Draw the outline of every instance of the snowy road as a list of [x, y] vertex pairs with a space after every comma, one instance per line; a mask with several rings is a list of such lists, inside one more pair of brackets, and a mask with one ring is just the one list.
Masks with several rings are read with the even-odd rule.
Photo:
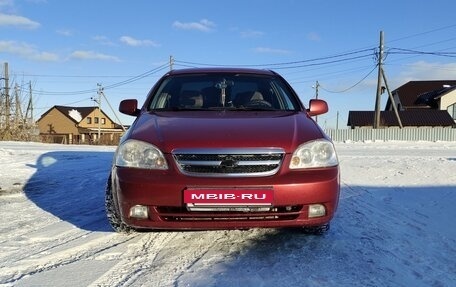
[[294, 230], [254, 229], [245, 231], [155, 232], [124, 235], [111, 232], [104, 213], [103, 190], [114, 148], [110, 147], [49, 145], [32, 143], [0, 142], [0, 286], [437, 286], [455, 286], [456, 278], [456, 177], [456, 143], [397, 142], [345, 143], [336, 144], [341, 164], [342, 186], [340, 205], [329, 233], [323, 236], [304, 235]]

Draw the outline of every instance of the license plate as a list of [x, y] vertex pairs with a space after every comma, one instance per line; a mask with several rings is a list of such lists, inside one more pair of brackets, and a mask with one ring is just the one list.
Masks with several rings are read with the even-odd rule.
[[194, 205], [206, 205], [214, 206], [219, 205], [228, 206], [232, 205], [239, 206], [253, 206], [257, 205], [262, 206], [269, 206], [273, 205], [274, 195], [272, 188], [265, 188], [263, 189], [188, 189], [184, 190], [184, 203]]

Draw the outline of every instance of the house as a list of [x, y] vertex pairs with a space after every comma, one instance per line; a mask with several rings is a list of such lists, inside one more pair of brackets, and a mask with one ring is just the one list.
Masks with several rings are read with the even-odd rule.
[[[391, 92], [403, 127], [443, 127], [452, 128], [456, 127], [456, 80], [442, 80], [438, 81], [411, 81]], [[348, 121], [347, 125], [353, 129], [365, 127], [372, 128], [374, 120], [374, 111], [349, 111]], [[385, 110], [380, 112], [380, 127], [398, 127], [399, 123], [395, 114], [391, 99], [388, 98]]]
[[[455, 122], [446, 110], [434, 110], [430, 109], [428, 110], [412, 109], [410, 110], [398, 111], [401, 122], [403, 127], [445, 127], [450, 128], [455, 127]], [[347, 125], [353, 129], [358, 128], [372, 128], [374, 120], [375, 111], [349, 111], [348, 120]], [[380, 111], [380, 126], [383, 128], [400, 127], [394, 111]]]
[[[423, 109], [447, 110], [454, 120], [456, 117], [456, 80], [446, 80], [444, 81], [441, 80], [437, 81], [411, 81], [393, 91], [392, 94], [398, 110]], [[391, 100], [388, 99], [385, 110], [393, 110]]]
[[99, 142], [108, 143], [116, 143], [124, 131], [122, 127], [113, 121], [101, 110], [97, 107], [79, 107], [57, 106], [53, 106], [40, 117], [37, 122], [38, 128], [40, 132], [40, 136], [43, 141], [57, 143], [66, 143], [70, 144]]

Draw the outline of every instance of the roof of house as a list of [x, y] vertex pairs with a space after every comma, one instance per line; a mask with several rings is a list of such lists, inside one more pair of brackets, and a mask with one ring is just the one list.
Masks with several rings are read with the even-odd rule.
[[[437, 127], [435, 126], [450, 127], [455, 126], [455, 122], [448, 112], [445, 110], [423, 109], [415, 109], [411, 110], [398, 111], [403, 126], [428, 126]], [[349, 111], [348, 120], [347, 125], [352, 127], [373, 126], [374, 118], [374, 111]], [[394, 111], [380, 111], [380, 126], [399, 126], [396, 116]]]
[[[83, 119], [85, 118], [91, 113], [98, 108], [94, 107], [77, 107], [59, 106], [53, 106], [62, 113], [66, 115], [71, 119], [77, 123], [78, 123]], [[72, 111], [76, 111], [80, 113], [81, 117], [81, 118], [79, 121], [75, 118], [70, 116], [70, 114]]]
[[[425, 107], [432, 107], [436, 104], [430, 100], [434, 100], [446, 93], [456, 88], [456, 80], [437, 80], [433, 81], [410, 81], [391, 92], [392, 94], [396, 94], [399, 98], [402, 106], [405, 108], [416, 107], [414, 108]], [[389, 110], [391, 106], [391, 102], [389, 98], [386, 105], [386, 110]]]
[[[88, 107], [78, 107], [60, 106], [56, 105], [51, 108], [42, 115], [38, 121], [39, 121], [48, 114], [51, 110], [56, 109], [71, 120], [76, 123], [80, 123], [80, 121], [88, 116], [89, 114], [98, 109], [99, 108], [94, 106]], [[74, 111], [77, 111], [80, 115], [81, 117], [79, 121], [78, 118], [73, 115]], [[114, 123], [102, 110], [101, 111], [105, 117], [107, 117], [110, 121]], [[118, 125], [115, 122], [116, 126]]]
[[424, 93], [418, 96], [417, 100], [416, 98], [416, 103], [417, 105], [430, 107], [434, 109], [438, 109], [439, 107], [438, 99], [444, 95], [454, 90], [456, 90], [456, 85], [454, 86], [446, 86], [439, 89]]

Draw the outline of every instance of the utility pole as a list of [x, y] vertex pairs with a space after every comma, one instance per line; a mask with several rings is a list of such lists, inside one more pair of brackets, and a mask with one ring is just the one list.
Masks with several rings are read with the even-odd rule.
[[[124, 126], [121, 122], [115, 111], [108, 100], [104, 93], [103, 88], [99, 89], [99, 95], [103, 96], [103, 97], [111, 110], [119, 123], [123, 131], [125, 132], [126, 130]], [[100, 86], [101, 88], [101, 85]]]
[[102, 117], [101, 108], [101, 96], [103, 92], [103, 88], [104, 89], [100, 83], [97, 83], [98, 89], [97, 93], [98, 95], [98, 100], [95, 101], [98, 103], [98, 115], [99, 113], [98, 120], [98, 132], [97, 141], [100, 142], [101, 134], [101, 115]]
[[377, 88], [376, 97], [375, 110], [373, 128], [376, 129], [380, 127], [380, 114], [381, 104], [382, 82], [382, 67], [383, 63], [384, 47], [384, 35], [383, 31], [380, 31], [380, 41], [378, 57], [378, 77]]
[[10, 124], [10, 108], [9, 89], [9, 81], [8, 68], [8, 64], [6, 61], [4, 64], [4, 70], [5, 90], [5, 128], [8, 129]]
[[17, 83], [15, 85], [14, 91], [15, 89], [15, 117], [14, 121], [15, 125], [15, 129], [18, 126], [20, 121], [22, 121], [22, 114], [21, 105], [19, 97], [19, 89], [20, 89]]
[[[3, 86], [4, 85], [0, 86], [0, 132], [2, 128], [3, 130], [4, 124], [4, 102], [3, 98], [4, 98]], [[5, 78], [3, 77], [1, 77], [0, 80], [5, 80]]]
[[[29, 90], [30, 96], [29, 94], [29, 99], [25, 116], [25, 120], [28, 121], [27, 124], [33, 124], [33, 102], [32, 93], [32, 89], [31, 80], [29, 83]], [[30, 115], [29, 117], [29, 113], [30, 111]]]
[[[315, 88], [315, 99], [318, 99], [319, 93], [319, 89], [320, 85], [318, 81], [316, 81]], [[315, 122], [318, 123], [318, 116], [315, 116]]]
[[170, 55], [169, 60], [170, 71], [174, 70], [173, 69], [174, 60], [172, 55]]
[[382, 71], [382, 76], [384, 81], [387, 92], [389, 97], [398, 122], [400, 128], [404, 128], [403, 127], [398, 110], [394, 98], [391, 93], [388, 85], [386, 76], [384, 71], [382, 68], [381, 73]]
[[386, 76], [383, 68], [384, 46], [384, 34], [382, 30], [380, 33], [380, 40], [378, 60], [378, 76], [377, 89], [376, 98], [375, 111], [373, 128], [375, 129], [379, 128], [381, 124], [380, 121], [381, 97], [381, 95], [384, 89], [382, 85], [382, 78], [385, 85], [390, 100], [398, 122], [400, 128], [403, 128], [399, 113], [396, 106], [394, 98], [391, 93], [388, 85]]

